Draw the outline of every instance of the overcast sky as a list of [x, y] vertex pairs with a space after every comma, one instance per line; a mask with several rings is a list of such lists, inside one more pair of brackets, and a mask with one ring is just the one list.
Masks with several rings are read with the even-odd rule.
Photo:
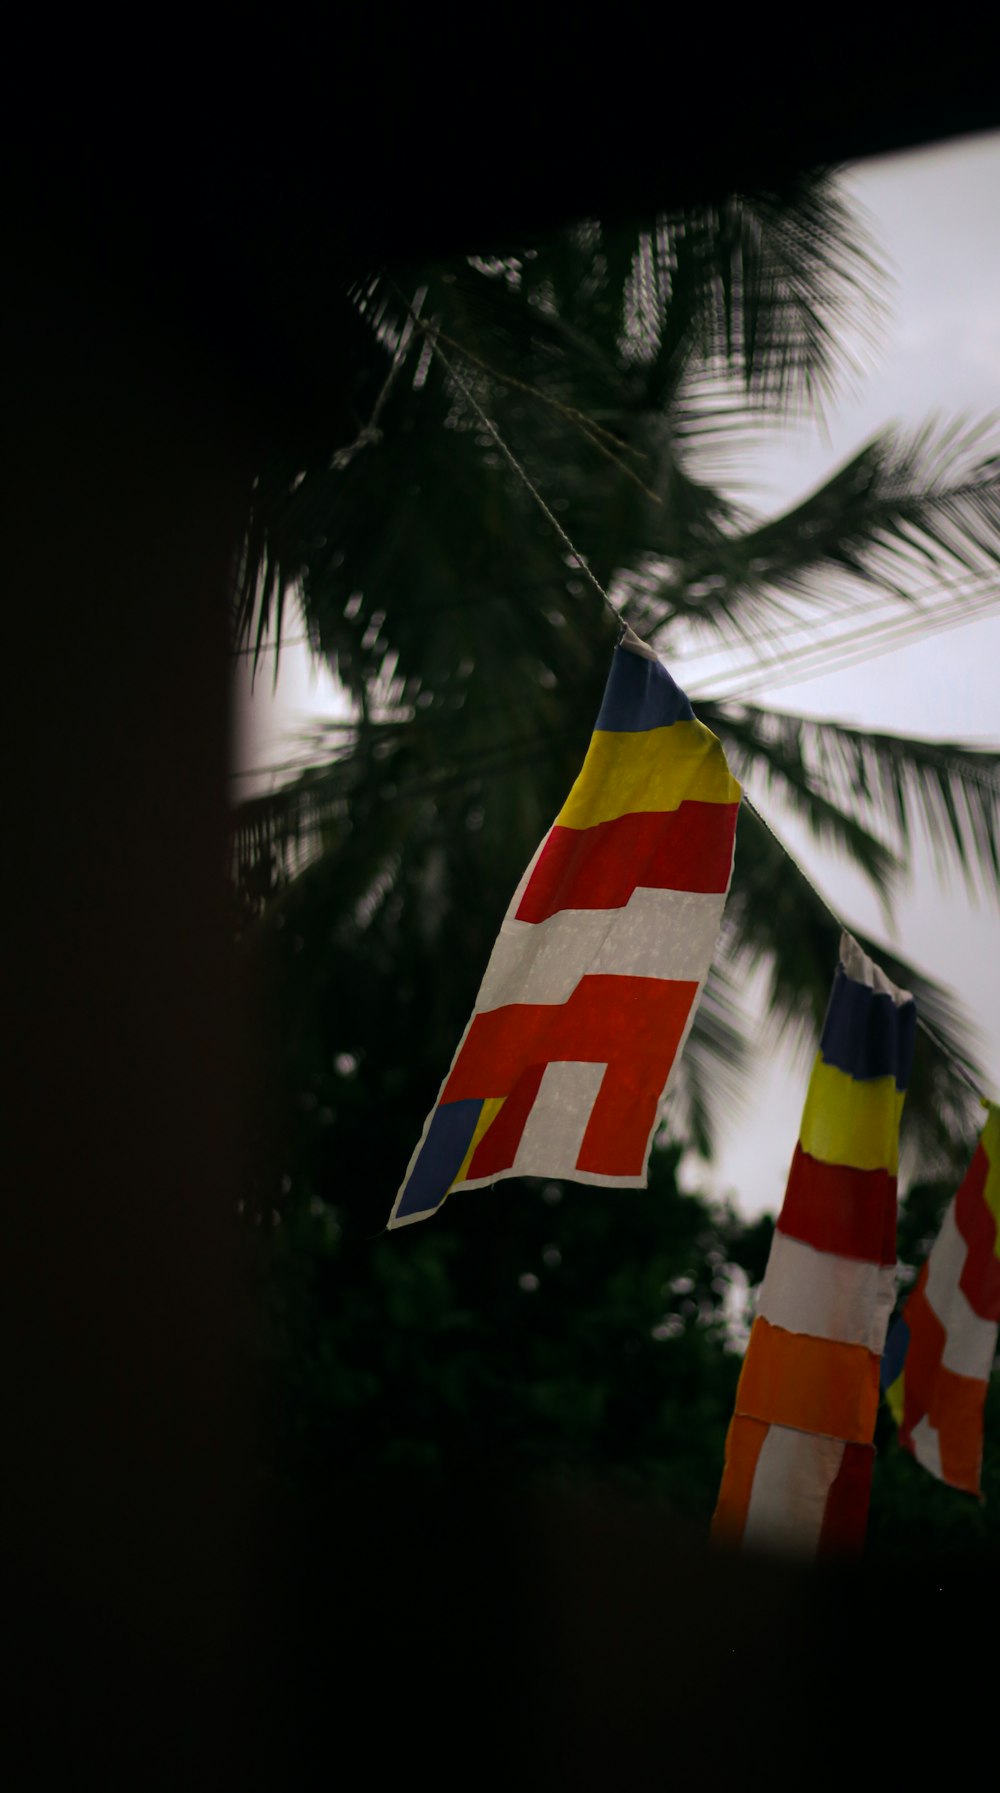
[[[825, 432], [807, 425], [756, 448], [747, 472], [754, 497], [769, 510], [783, 510], [886, 423], [920, 424], [934, 413], [980, 419], [1000, 408], [1000, 134], [861, 164], [842, 178], [852, 197], [862, 206], [895, 282], [877, 359], [869, 357], [864, 379], [827, 415]], [[913, 734], [1000, 745], [1000, 616], [964, 626], [836, 674], [754, 691], [755, 699], [782, 708]], [[979, 1029], [991, 1094], [1000, 1095], [1000, 906], [986, 898], [973, 904], [956, 876], [942, 889], [927, 848], [918, 851], [914, 877], [897, 902], [895, 942], [903, 954], [952, 988]], [[779, 1207], [808, 1077], [808, 1064], [762, 1053], [745, 1112], [733, 1117], [710, 1175], [698, 1181], [733, 1197], [747, 1214]], [[283, 650], [276, 701], [266, 675], [242, 715], [238, 764], [265, 767], [288, 757], [287, 734], [318, 713], [343, 712], [336, 686], [326, 671], [312, 665], [304, 647]], [[818, 850], [799, 828], [771, 807], [768, 812], [840, 914], [876, 938], [889, 939], [878, 904], [859, 876]], [[675, 676], [685, 684], [685, 667], [672, 665]]]
[[[861, 164], [843, 178], [851, 194], [867, 211], [874, 237], [894, 276], [891, 312], [877, 359], [854, 397], [844, 400], [828, 418], [828, 441], [813, 427], [775, 440], [755, 457], [757, 486], [771, 508], [782, 508], [818, 482], [864, 440], [891, 420], [917, 425], [934, 413], [982, 418], [1000, 406], [1000, 134]], [[1000, 745], [1000, 616], [950, 631], [828, 677], [761, 690], [756, 698], [780, 708], [849, 720], [900, 732]], [[917, 852], [914, 876], [896, 904], [896, 941], [902, 953], [953, 990], [982, 1034], [982, 1058], [992, 1094], [1000, 1096], [1000, 907], [995, 899], [972, 902], [956, 876], [943, 889], [926, 846]], [[745, 1212], [779, 1207], [809, 1070], [781, 1054], [762, 1065], [746, 1109], [728, 1128], [711, 1177], [717, 1192], [732, 1192]], [[817, 849], [798, 826], [774, 813], [783, 833], [840, 913], [876, 938], [889, 939], [877, 903], [861, 877]]]

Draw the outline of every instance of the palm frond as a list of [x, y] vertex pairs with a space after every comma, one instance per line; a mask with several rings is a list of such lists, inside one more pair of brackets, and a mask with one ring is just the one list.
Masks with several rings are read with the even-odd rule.
[[886, 847], [890, 871], [909, 855], [917, 827], [933, 850], [940, 872], [957, 865], [969, 888], [1000, 902], [1000, 750], [904, 736], [752, 706], [700, 706], [699, 712], [724, 741], [735, 768], [750, 772], [761, 766], [791, 806], [809, 822], [817, 839], [826, 838], [844, 847], [879, 888], [886, 888], [882, 865], [864, 863], [872, 826], [888, 826], [896, 835], [896, 851]]
[[[715, 641], [759, 651], [768, 630], [846, 614], [875, 588], [912, 612], [915, 593], [995, 573], [1000, 556], [1000, 471], [975, 432], [885, 433], [786, 515], [763, 522], [705, 470], [704, 448], [825, 396], [847, 367], [846, 342], [864, 332], [880, 279], [862, 229], [829, 176], [814, 176], [782, 194], [744, 194], [714, 209], [608, 229], [596, 223], [457, 264], [375, 275], [353, 295], [353, 431], [272, 452], [254, 484], [235, 606], [236, 640], [257, 655], [283, 631], [282, 605], [295, 596], [311, 646], [346, 691], [348, 725], [313, 738], [314, 763], [276, 791], [239, 805], [234, 824], [239, 874], [258, 902], [282, 905], [293, 888], [330, 893], [314, 903], [347, 954], [361, 933], [391, 980], [394, 965], [453, 943], [464, 968], [480, 967], [509, 894], [578, 771], [603, 689], [613, 624], [469, 404], [471, 389], [601, 580], [642, 633], [692, 621]], [[758, 776], [886, 892], [899, 859], [881, 824], [887, 816], [905, 847], [914, 817], [943, 830], [961, 864], [997, 869], [996, 802], [957, 749], [936, 779], [930, 749], [814, 732], [822, 725], [711, 703], [700, 707], [739, 771]], [[733, 952], [714, 975], [691, 1037], [677, 1102], [694, 1136], [708, 1144], [712, 1082], [721, 1074], [731, 1095], [744, 1049], [736, 999], [739, 974], [750, 961], [768, 966], [773, 1012], [807, 1031], [818, 1029], [836, 956], [836, 925], [799, 885], [775, 844], [744, 812], [725, 933]], [[463, 371], [457, 382], [435, 345], [446, 338]], [[948, 1069], [936, 1093], [948, 1113]], [[429, 331], [413, 326], [409, 296]]]
[[[775, 519], [730, 531], [687, 558], [682, 568], [667, 569], [654, 594], [646, 591], [650, 623], [659, 605], [661, 622], [688, 615], [732, 642], [759, 639], [761, 647], [770, 646], [766, 627], [777, 628], [778, 653], [795, 631], [834, 613], [857, 610], [861, 591], [890, 594], [909, 607], [927, 593], [937, 598], [971, 579], [995, 578], [1000, 567], [1000, 462], [993, 419], [977, 424], [930, 425], [912, 434], [889, 428], [871, 441], [810, 495]], [[705, 605], [705, 580], [712, 580], [713, 603]]]
[[648, 336], [656, 332], [655, 352], [650, 354], [649, 401], [659, 407], [678, 391], [679, 378], [694, 359], [715, 376], [727, 375], [743, 387], [746, 403], [759, 412], [786, 411], [790, 401], [818, 406], [856, 365], [845, 347], [853, 334], [869, 337], [878, 316], [886, 278], [858, 209], [847, 207], [831, 175], [812, 173], [780, 193], [763, 190], [735, 195], [724, 203], [663, 221], [642, 241], [632, 273], [633, 304], [645, 308]]
[[[252, 494], [236, 604], [237, 638], [263, 644], [288, 587], [301, 583], [317, 650], [337, 662], [346, 686], [359, 694], [368, 667], [358, 645], [370, 616], [386, 606], [366, 605], [360, 629], [346, 626], [342, 611], [354, 588], [370, 586], [379, 557], [354, 553], [342, 524], [351, 507], [374, 490], [382, 514], [388, 489], [394, 493], [393, 560], [412, 562], [418, 542], [412, 505], [398, 502], [418, 483], [432, 492], [427, 452], [432, 432], [448, 431], [429, 457], [449, 465], [442, 487], [458, 496], [466, 485], [469, 516], [488, 517], [490, 497], [473, 475], [492, 469], [488, 451], [473, 454], [477, 432], [435, 362], [432, 342], [413, 329], [405, 294], [419, 291], [422, 314], [465, 349], [483, 377], [482, 396], [491, 414], [502, 413], [509, 437], [530, 441], [540, 473], [559, 466], [565, 479], [589, 433], [592, 462], [616, 443], [620, 477], [658, 491], [660, 478], [699, 435], [745, 424], [747, 414], [781, 411], [794, 392], [820, 393], [843, 370], [843, 321], [864, 313], [878, 280], [864, 231], [828, 176], [803, 177], [787, 194], [739, 194], [722, 206], [615, 228], [587, 224], [508, 254], [371, 278], [355, 293], [352, 405], [359, 431], [378, 413], [383, 439], [378, 450], [343, 460], [343, 442], [316, 443], [297, 461], [283, 448], [258, 475]], [[636, 530], [644, 534], [651, 498], [633, 508], [610, 555], [582, 545], [609, 573], [634, 558]], [[740, 386], [739, 408], [719, 399], [722, 375]], [[585, 473], [579, 497], [586, 511], [596, 471], [607, 474], [607, 464]], [[333, 611], [320, 595], [333, 585], [340, 599]], [[676, 425], [677, 453], [664, 455]], [[662, 424], [673, 405], [676, 416], [665, 434]]]
[[634, 370], [631, 405], [663, 412], [692, 363], [731, 378], [743, 388], [744, 408], [783, 409], [794, 396], [812, 402], [828, 394], [852, 365], [846, 343], [852, 336], [869, 337], [878, 317], [887, 280], [858, 207], [848, 205], [831, 173], [811, 172], [779, 191], [757, 190], [733, 194], [727, 201], [609, 227], [596, 220], [559, 234], [556, 239], [490, 260], [476, 258], [449, 271], [451, 310], [471, 339], [493, 338], [520, 360], [537, 345], [543, 345], [555, 373], [561, 352], [570, 358], [576, 383], [582, 367], [604, 373], [610, 400], [624, 370]]
[[718, 1117], [723, 1112], [733, 1115], [745, 1101], [751, 1050], [740, 984], [726, 964], [718, 959], [710, 970], [666, 1105], [666, 1117], [671, 1133], [709, 1159], [713, 1154]]
[[[511, 781], [526, 773], [517, 802], [517, 825], [513, 830], [514, 852], [533, 826], [538, 838], [546, 829], [566, 787], [554, 798], [559, 772], [553, 769], [556, 742], [550, 730], [519, 731], [497, 706], [476, 739], [458, 731], [454, 717], [442, 716], [437, 725], [414, 731], [408, 722], [380, 722], [370, 718], [360, 726], [314, 730], [318, 760], [272, 791], [247, 798], [233, 806], [234, 855], [237, 868], [245, 868], [263, 856], [272, 859], [284, 879], [294, 876], [323, 855], [340, 855], [351, 836], [377, 861], [383, 822], [388, 836], [418, 827], [420, 812], [473, 806], [481, 828], [487, 815], [498, 833], [510, 833], [509, 796]], [[574, 737], [558, 742], [558, 764], [567, 768], [562, 777], [570, 783], [580, 755]], [[333, 743], [324, 750], [318, 744], [331, 738]]]
[[851, 789], [825, 787], [816, 769], [816, 756], [808, 753], [814, 741], [805, 718], [789, 718], [764, 709], [699, 703], [698, 716], [721, 738], [730, 766], [741, 782], [763, 781], [764, 791], [775, 791], [793, 814], [804, 820], [817, 843], [836, 849], [863, 872], [887, 906], [902, 867], [898, 853], [873, 830], [882, 817], [877, 805], [872, 805], [865, 820], [857, 813]]

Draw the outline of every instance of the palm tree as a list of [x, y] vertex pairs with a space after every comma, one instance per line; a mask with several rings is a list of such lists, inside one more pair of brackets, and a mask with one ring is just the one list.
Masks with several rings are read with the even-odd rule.
[[[309, 916], [311, 990], [341, 991], [344, 1061], [375, 1057], [379, 1028], [394, 1035], [397, 1101], [403, 1040], [416, 1061], [403, 1100], [411, 1131], [433, 1100], [511, 890], [577, 771], [599, 703], [616, 624], [482, 421], [485, 413], [632, 627], [661, 649], [682, 684], [690, 647], [735, 649], [747, 685], [755, 665], [853, 641], [857, 629], [983, 602], [1000, 566], [1000, 464], [983, 429], [884, 430], [806, 499], [778, 516], [762, 517], [738, 495], [738, 458], [755, 433], [827, 401], [850, 369], [844, 339], [876, 323], [882, 275], [864, 227], [827, 173], [803, 177], [790, 191], [743, 193], [720, 205], [608, 227], [596, 221], [447, 265], [377, 271], [355, 293], [357, 442], [322, 442], [303, 460], [275, 457], [255, 481], [234, 617], [238, 644], [260, 663], [279, 647], [292, 599], [313, 652], [334, 669], [352, 703], [349, 719], [314, 731], [302, 769], [272, 794], [242, 802], [235, 817], [241, 888], [264, 923]], [[824, 723], [762, 707], [720, 685], [693, 691], [699, 711], [766, 812], [773, 795], [867, 875], [890, 915], [893, 889], [919, 823], [968, 877], [999, 887], [1000, 754]], [[707, 1150], [714, 1100], [733, 1092], [747, 1064], [740, 997], [750, 969], [763, 969], [775, 1024], [815, 1037], [838, 948], [838, 927], [754, 808], [743, 807], [731, 893], [716, 964], [689, 1043], [672, 1125]], [[922, 1040], [908, 1110], [910, 1137], [927, 1170], [942, 1168], [975, 1124], [961, 1067], [972, 1065], [969, 1028], [948, 994], [886, 942], [862, 942], [910, 990], [947, 1050]]]

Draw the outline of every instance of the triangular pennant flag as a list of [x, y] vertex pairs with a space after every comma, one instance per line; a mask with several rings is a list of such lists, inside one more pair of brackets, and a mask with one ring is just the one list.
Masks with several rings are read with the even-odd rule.
[[986, 1125], [964, 1180], [946, 1210], [937, 1239], [888, 1340], [882, 1366], [882, 1386], [899, 1428], [900, 1443], [937, 1478], [968, 1493], [980, 1494], [985, 1396], [996, 1354], [1000, 1316], [1000, 1107], [990, 1104]]
[[714, 951], [731, 874], [740, 787], [730, 773], [719, 740], [702, 724], [653, 651], [628, 630], [615, 653], [601, 709], [580, 775], [516, 890], [492, 953], [473, 1012], [393, 1207], [390, 1228], [433, 1214], [451, 1189], [479, 1187], [510, 1176], [564, 1178], [589, 1184], [644, 1186], [659, 1106], [690, 1026]]
[[916, 1014], [912, 997], [896, 989], [845, 934], [787, 1184], [739, 1382], [712, 1536], [723, 1544], [813, 1557], [861, 1550], [866, 1529], [879, 1383], [879, 1362], [894, 1297], [896, 1194], [899, 1122], [911, 1065]]

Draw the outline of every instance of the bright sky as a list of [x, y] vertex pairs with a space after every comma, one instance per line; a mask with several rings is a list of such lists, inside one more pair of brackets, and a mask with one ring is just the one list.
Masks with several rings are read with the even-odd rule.
[[[828, 417], [828, 441], [814, 427], [776, 439], [755, 456], [756, 479], [769, 507], [780, 509], [810, 489], [878, 429], [892, 421], [916, 426], [935, 414], [983, 419], [1000, 405], [1000, 134], [860, 164], [844, 181], [868, 214], [873, 234], [896, 279], [891, 315], [877, 360], [857, 392]], [[840, 718], [887, 730], [1000, 745], [1000, 616], [941, 634], [835, 675], [759, 691], [757, 699], [787, 710]], [[956, 876], [942, 889], [927, 848], [916, 855], [915, 873], [896, 905], [896, 943], [903, 954], [953, 990], [983, 1035], [981, 1058], [994, 1094], [1000, 1094], [1000, 901], [972, 903]], [[781, 1053], [763, 1059], [745, 1110], [727, 1127], [710, 1179], [718, 1193], [731, 1193], [744, 1213], [778, 1208], [804, 1097], [808, 1066]], [[858, 874], [818, 850], [799, 826], [769, 810], [773, 820], [838, 912], [877, 939], [888, 939], [877, 903]]]
[[[1000, 133], [859, 165], [843, 181], [868, 215], [873, 236], [896, 281], [883, 341], [858, 388], [827, 415], [825, 434], [812, 425], [775, 437], [755, 451], [747, 469], [752, 493], [768, 510], [780, 511], [811, 488], [887, 422], [919, 425], [935, 414], [981, 420], [1000, 405]], [[839, 673], [755, 692], [755, 699], [782, 708], [907, 733], [1000, 745], [1000, 616], [935, 636]], [[903, 954], [953, 990], [982, 1034], [981, 1059], [991, 1080], [990, 1093], [1000, 1095], [1000, 901], [972, 903], [956, 876], [942, 889], [927, 848], [917, 854], [915, 876], [896, 904], [896, 944]], [[731, 1195], [745, 1214], [779, 1207], [808, 1077], [808, 1064], [762, 1050], [746, 1107], [725, 1129], [717, 1162], [698, 1182]], [[312, 664], [304, 646], [282, 651], [276, 695], [268, 672], [258, 679], [255, 697], [241, 706], [238, 766], [268, 767], [290, 757], [289, 736], [319, 714], [344, 714], [343, 702], [330, 674]], [[839, 914], [877, 939], [887, 939], [878, 904], [857, 874], [819, 851], [798, 826], [770, 807], [767, 811]], [[262, 788], [268, 781], [240, 781], [240, 789]], [[684, 685], [684, 666], [671, 667]]]

